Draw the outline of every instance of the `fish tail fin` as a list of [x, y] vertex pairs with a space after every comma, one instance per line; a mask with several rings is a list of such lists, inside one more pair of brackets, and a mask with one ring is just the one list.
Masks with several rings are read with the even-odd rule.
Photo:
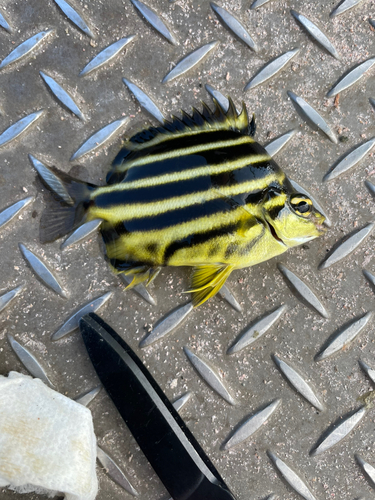
[[192, 285], [192, 289], [187, 291], [193, 295], [193, 305], [196, 307], [202, 304], [217, 293], [225, 283], [235, 266], [218, 264], [219, 265], [205, 265], [194, 267], [191, 283]]
[[43, 172], [38, 172], [43, 183], [53, 195], [53, 201], [49, 203], [42, 215], [40, 225], [40, 241], [43, 243], [51, 242], [69, 233], [80, 225], [86, 213], [90, 203], [90, 194], [97, 186], [75, 179], [67, 174], [58, 170], [59, 169], [44, 166]]

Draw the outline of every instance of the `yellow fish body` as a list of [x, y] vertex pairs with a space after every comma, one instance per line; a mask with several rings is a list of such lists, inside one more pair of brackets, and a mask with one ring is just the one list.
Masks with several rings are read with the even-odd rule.
[[230, 106], [226, 113], [216, 101], [214, 113], [204, 104], [202, 114], [193, 108], [192, 117], [183, 112], [182, 119], [175, 118], [162, 126], [141, 131], [128, 141], [117, 156], [107, 177], [107, 185], [102, 187], [93, 186], [71, 178], [60, 172], [59, 177], [73, 201], [71, 205], [63, 203], [42, 215], [41, 240], [50, 241], [67, 233], [85, 221], [99, 218], [104, 220], [100, 229], [106, 248], [106, 258], [115, 271], [133, 275], [133, 285], [142, 281], [151, 281], [161, 266], [193, 266], [192, 289], [194, 306], [199, 305], [218, 292], [234, 269], [252, 266], [285, 252], [288, 248], [305, 243], [323, 234], [324, 216], [316, 210], [309, 198], [295, 191], [287, 177], [265, 150], [253, 138], [255, 127], [254, 118], [249, 125], [245, 104], [239, 115], [230, 99]]

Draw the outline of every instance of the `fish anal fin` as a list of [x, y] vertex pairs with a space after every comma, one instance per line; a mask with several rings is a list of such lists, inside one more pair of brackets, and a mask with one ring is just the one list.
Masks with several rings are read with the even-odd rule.
[[[130, 289], [139, 284], [145, 282], [148, 284], [150, 272], [150, 270], [149, 269], [144, 272], [130, 275], [131, 278], [132, 276], [132, 281], [124, 288], [127, 289], [125, 290]], [[129, 274], [124, 273], [124, 274], [129, 276]]]
[[221, 288], [235, 267], [231, 265], [216, 264], [218, 265], [201, 265], [194, 268], [191, 281], [192, 287], [188, 292], [192, 293], [193, 297], [193, 305], [196, 307], [202, 304], [217, 293]]
[[124, 274], [131, 277], [132, 279], [131, 283], [125, 289], [129, 289], [141, 283], [145, 283], [145, 286], [148, 286], [156, 277], [159, 273], [162, 267], [154, 267], [156, 268], [144, 266], [142, 271], [141, 266], [140, 267], [132, 273], [130, 272], [125, 272]]
[[126, 289], [130, 289], [139, 284], [143, 282], [147, 286], [154, 280], [159, 273], [161, 269], [159, 266], [154, 267], [147, 264], [143, 264], [134, 262], [119, 261], [115, 259], [109, 259], [110, 266], [115, 274], [123, 274], [128, 277], [131, 281], [126, 287]]

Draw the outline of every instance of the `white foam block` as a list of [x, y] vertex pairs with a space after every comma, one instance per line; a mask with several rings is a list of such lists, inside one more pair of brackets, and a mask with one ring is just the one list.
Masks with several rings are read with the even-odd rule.
[[35, 491], [53, 496], [58, 493], [64, 493], [66, 500], [94, 500], [98, 489], [95, 465], [96, 461], [96, 442], [90, 410], [46, 386], [42, 381], [11, 371], [8, 377], [0, 376], [0, 487], [8, 486], [20, 492]]

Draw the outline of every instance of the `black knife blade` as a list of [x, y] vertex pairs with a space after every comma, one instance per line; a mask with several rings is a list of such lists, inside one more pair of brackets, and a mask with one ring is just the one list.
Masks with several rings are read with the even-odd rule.
[[91, 360], [104, 387], [147, 458], [164, 485], [174, 500], [236, 500], [209, 459], [170, 402], [146, 368], [133, 351], [119, 335], [96, 314], [91, 313], [80, 320], [80, 330]]

